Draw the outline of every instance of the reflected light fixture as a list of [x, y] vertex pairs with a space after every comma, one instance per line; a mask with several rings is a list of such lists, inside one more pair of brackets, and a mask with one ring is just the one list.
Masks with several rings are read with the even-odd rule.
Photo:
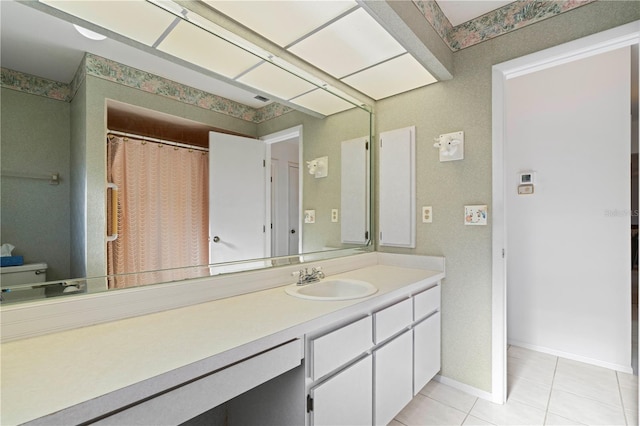
[[103, 35], [87, 29], [83, 27], [73, 24], [74, 27], [80, 34], [89, 39], [98, 41], [106, 39], [107, 37]]

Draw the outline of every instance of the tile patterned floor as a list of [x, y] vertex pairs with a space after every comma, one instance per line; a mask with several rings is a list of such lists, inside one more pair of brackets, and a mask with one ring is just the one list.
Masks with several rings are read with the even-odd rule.
[[391, 423], [390, 426], [455, 425], [638, 425], [638, 376], [623, 373], [517, 347], [511, 346], [508, 351], [508, 399], [505, 405], [494, 404], [435, 381], [430, 382]]

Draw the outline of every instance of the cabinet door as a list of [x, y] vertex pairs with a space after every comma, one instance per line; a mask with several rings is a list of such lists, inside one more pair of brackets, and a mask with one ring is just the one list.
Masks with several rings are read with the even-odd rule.
[[409, 330], [378, 349], [374, 353], [374, 420], [376, 425], [387, 425], [411, 400], [413, 396], [412, 391], [413, 358], [412, 343], [412, 332]]
[[336, 426], [343, 425], [347, 426], [366, 425], [372, 425], [372, 356], [369, 355], [311, 390], [310, 394], [313, 399], [313, 407], [310, 418], [310, 425], [315, 426], [325, 425], [330, 426]]
[[408, 247], [415, 248], [415, 125], [407, 128], [380, 133], [379, 162], [379, 244], [383, 246]]
[[441, 344], [440, 313], [437, 312], [415, 326], [413, 331], [414, 333], [414, 387], [413, 392], [415, 396], [440, 370], [440, 354]]

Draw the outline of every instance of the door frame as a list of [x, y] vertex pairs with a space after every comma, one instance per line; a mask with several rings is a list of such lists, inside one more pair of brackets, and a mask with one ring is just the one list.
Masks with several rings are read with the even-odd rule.
[[492, 207], [493, 211], [492, 230], [492, 402], [500, 404], [506, 403], [507, 393], [507, 271], [508, 249], [506, 245], [507, 237], [505, 199], [506, 186], [505, 181], [505, 97], [505, 88], [507, 80], [534, 72], [620, 48], [640, 45], [640, 20], [631, 23], [505, 62], [492, 66]]
[[[299, 197], [298, 202], [299, 216], [298, 227], [299, 231], [298, 248], [298, 253], [302, 253], [302, 235], [300, 232], [303, 228], [302, 220], [303, 186], [302, 172], [303, 156], [303, 125], [299, 125], [260, 137], [260, 138], [266, 145], [266, 170], [271, 171], [271, 145], [275, 143], [295, 138], [298, 138], [299, 149], [298, 160], [300, 165], [299, 170]], [[271, 212], [271, 191], [270, 176], [267, 176], [266, 183], [266, 198], [268, 205], [265, 210], [267, 216], [266, 223], [272, 223]], [[271, 233], [267, 233], [268, 242], [266, 246], [271, 247]]]

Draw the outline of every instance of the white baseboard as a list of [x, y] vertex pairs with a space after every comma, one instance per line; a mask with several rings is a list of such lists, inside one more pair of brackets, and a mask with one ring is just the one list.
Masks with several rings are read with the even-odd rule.
[[514, 340], [508, 340], [508, 345], [516, 346], [531, 350], [556, 356], [571, 360], [577, 361], [625, 373], [633, 374], [633, 369], [631, 365], [622, 365], [596, 359], [575, 354], [552, 349], [545, 347], [530, 344]]
[[491, 402], [495, 402], [491, 393], [457, 381], [440, 375], [438, 374], [432, 379], [438, 382], [464, 392], [470, 395], [478, 397]]

